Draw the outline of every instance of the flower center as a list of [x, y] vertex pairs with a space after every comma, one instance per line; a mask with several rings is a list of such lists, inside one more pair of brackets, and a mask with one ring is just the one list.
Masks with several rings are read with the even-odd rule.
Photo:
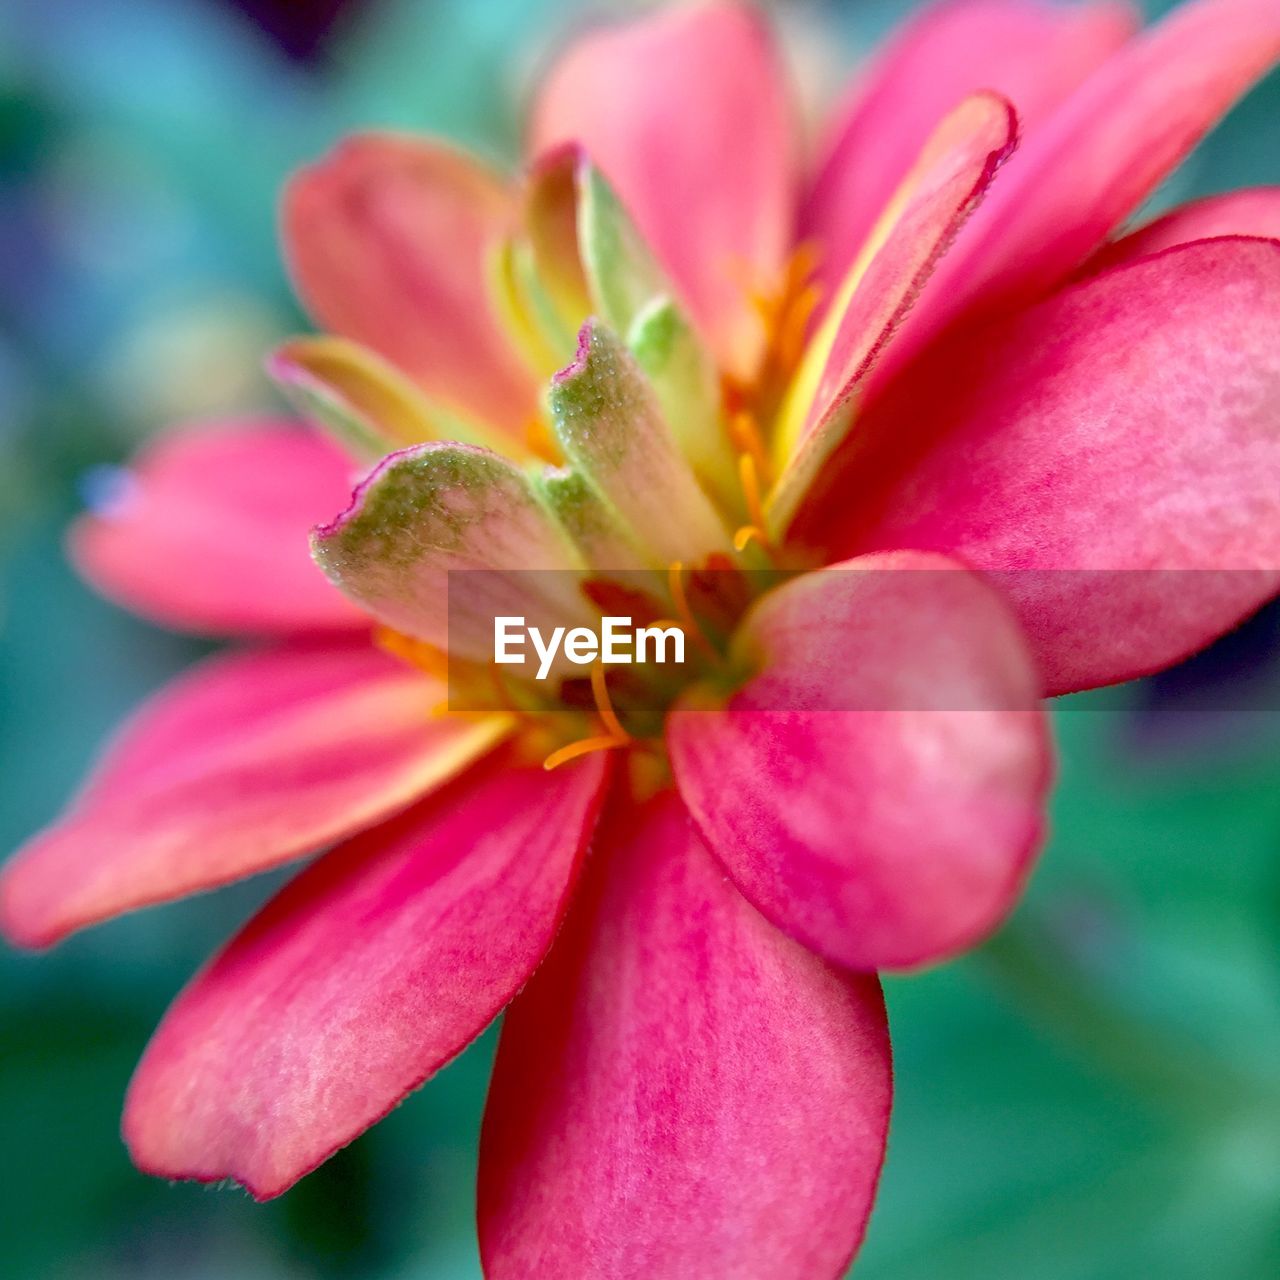
[[[544, 744], [548, 770], [595, 751], [660, 752], [665, 716], [677, 702], [725, 698], [752, 673], [733, 643], [740, 621], [755, 599], [801, 565], [770, 536], [764, 497], [773, 481], [770, 432], [803, 355], [807, 330], [819, 300], [813, 248], [802, 246], [792, 254], [775, 290], [747, 292], [764, 334], [754, 372], [748, 379], [720, 375], [704, 362], [701, 376], [679, 377], [681, 359], [696, 373], [705, 357], [680, 318], [659, 305], [651, 321], [634, 323], [626, 343], [593, 320], [582, 328], [575, 359], [553, 377], [544, 411], [525, 432], [528, 450], [549, 465], [525, 464], [530, 484], [576, 547], [579, 567], [495, 572], [502, 582], [463, 583], [471, 593], [458, 609], [451, 579], [449, 614], [469, 619], [469, 643], [442, 649], [385, 628], [376, 634], [383, 648], [447, 684], [441, 712], [515, 715], [528, 742]], [[604, 625], [679, 635], [679, 659], [616, 657], [597, 641], [581, 663], [569, 644], [587, 630], [566, 615], [578, 600]], [[499, 627], [526, 628], [543, 661], [513, 669]], [[491, 616], [495, 646], [484, 660], [474, 640]], [[489, 609], [489, 600], [528, 600], [529, 618], [513, 617], [511, 606]]]
[[545, 654], [547, 668], [568, 649], [558, 634], [552, 647], [538, 635], [539, 654], [516, 675], [498, 661], [495, 629], [495, 662], [472, 662], [389, 628], [378, 628], [374, 638], [383, 649], [443, 683], [447, 692], [436, 708], [437, 714], [509, 714], [532, 744], [542, 743], [545, 768], [552, 769], [590, 752], [623, 749], [660, 754], [665, 715], [678, 702], [724, 698], [751, 674], [748, 664], [734, 651], [733, 640], [739, 621], [754, 599], [779, 580], [782, 570], [744, 570], [727, 557], [713, 557], [695, 569], [674, 561], [663, 576], [637, 571], [587, 579], [582, 588], [607, 621], [664, 635], [664, 643], [643, 653], [637, 643], [618, 661], [601, 643], [575, 668], [562, 665], [539, 679], [536, 658]]

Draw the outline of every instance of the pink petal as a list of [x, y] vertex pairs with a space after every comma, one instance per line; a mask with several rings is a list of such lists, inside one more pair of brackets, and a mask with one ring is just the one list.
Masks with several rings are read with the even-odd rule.
[[282, 209], [285, 248], [298, 291], [314, 317], [324, 327], [369, 346], [414, 378], [426, 392], [458, 411], [521, 433], [537, 411], [535, 382], [518, 358], [489, 301], [489, 257], [516, 218], [516, 200], [501, 179], [472, 159], [440, 144], [392, 135], [362, 135], [347, 139], [331, 155], [296, 174], [288, 187]]
[[1035, 649], [1047, 692], [1064, 692], [1129, 679], [1172, 664], [1233, 626], [1277, 590], [1280, 572], [1280, 244], [1263, 240], [1211, 240], [1166, 251], [1075, 286], [1011, 322], [946, 346], [861, 420], [859, 439], [834, 469], [825, 532], [814, 532], [839, 554], [907, 546], [953, 554], [975, 567], [1001, 571]]
[[127, 473], [123, 472], [95, 514], [82, 518], [71, 532], [70, 549], [78, 568], [92, 584], [113, 600], [166, 625], [200, 632], [265, 634], [368, 626], [366, 619], [330, 585], [309, 559], [306, 532], [318, 515], [341, 505], [351, 490], [353, 464], [321, 437], [286, 422], [258, 420], [183, 429], [162, 436], [145, 448]]
[[1033, 302], [1070, 274], [1163, 180], [1228, 109], [1280, 56], [1280, 5], [1274, 0], [1198, 0], [1183, 6], [1131, 44], [1093, 75], [1020, 150], [943, 263], [875, 378], [881, 384], [959, 314], [988, 314]]
[[523, 226], [542, 282], [562, 324], [571, 332], [576, 331], [592, 310], [589, 284], [582, 259], [579, 231], [579, 173], [588, 162], [573, 145], [545, 153], [530, 167], [525, 180], [523, 198]]
[[679, 710], [668, 718], [669, 748], [678, 786], [705, 839], [745, 896], [782, 930], [836, 963], [861, 970], [915, 965], [962, 951], [992, 930], [1015, 902], [1041, 836], [1049, 772], [1047, 739], [1031, 658], [1007, 607], [987, 584], [942, 557], [905, 552], [857, 559], [796, 579], [762, 599], [745, 624], [738, 646], [759, 672], [729, 702], [726, 710]]
[[571, 1276], [578, 1280], [650, 1280], [657, 1277], [835, 1277], [842, 1274], [864, 1231], [881, 1165], [891, 1097], [889, 1046], [882, 999], [875, 978], [839, 974], [773, 929], [732, 889], [700, 843], [677, 799], [667, 793], [618, 822], [613, 845], [597, 850], [592, 877], [550, 958], [506, 1016], [482, 1135], [479, 1198], [480, 1248], [489, 1280]]
[[694, 318], [713, 341], [725, 365], [747, 373], [764, 335], [746, 302], [748, 287], [775, 285], [791, 244], [795, 179], [791, 111], [783, 73], [769, 33], [755, 11], [732, 0], [709, 0], [700, 4], [676, 7], [631, 23], [587, 33], [566, 51], [549, 75], [535, 109], [529, 142], [535, 153], [568, 142], [579, 142], [602, 168], [682, 292]]
[[210, 1181], [233, 1177], [261, 1200], [278, 1194], [382, 1116], [471, 1041], [519, 989], [551, 943], [595, 819], [606, 767], [599, 756], [553, 772], [500, 760], [459, 782], [436, 798], [335, 850], [285, 888], [177, 998], [149, 1045], [128, 1091], [124, 1136], [137, 1165], [160, 1176]]
[[1034, 133], [1053, 109], [1132, 34], [1138, 20], [1128, 4], [1106, 0], [1081, 4], [1063, 4], [1041, 0], [952, 0], [931, 5], [905, 26], [857, 83], [835, 118], [802, 219], [803, 233], [818, 240], [823, 249], [821, 276], [832, 288], [838, 283], [938, 122], [959, 102], [977, 91], [989, 90], [1011, 101], [1025, 130]]
[[837, 294], [793, 385], [775, 443], [782, 472], [769, 501], [771, 522], [778, 531], [785, 529], [808, 487], [849, 429], [855, 400], [865, 376], [905, 316], [937, 262], [1016, 144], [1017, 120], [1008, 102], [993, 95], [980, 93], [964, 101], [944, 118], [893, 198]]
[[1192, 241], [1227, 236], [1246, 236], [1280, 240], [1280, 187], [1261, 187], [1212, 196], [1179, 207], [1106, 246], [1090, 259], [1082, 273], [1091, 275]]
[[146, 704], [107, 753], [97, 775], [67, 814], [18, 853], [0, 878], [0, 928], [15, 942], [32, 947], [50, 944], [75, 929], [127, 910], [211, 887], [295, 858], [380, 820], [465, 767], [508, 727], [504, 720], [432, 717], [444, 688], [366, 644], [319, 647], [291, 646], [214, 658], [178, 680]]

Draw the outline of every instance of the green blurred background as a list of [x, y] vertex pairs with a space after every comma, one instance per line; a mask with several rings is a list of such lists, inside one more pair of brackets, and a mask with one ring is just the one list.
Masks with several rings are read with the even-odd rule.
[[[3, 0], [0, 20], [0, 844], [10, 848], [55, 812], [120, 714], [203, 650], [198, 643], [154, 630], [93, 597], [62, 563], [59, 536], [97, 467], [121, 461], [147, 433], [170, 421], [276, 404], [259, 368], [263, 350], [302, 326], [274, 247], [273, 200], [285, 173], [352, 127], [390, 124], [441, 132], [502, 159], [515, 156], [520, 107], [539, 62], [577, 14], [577, 4], [482, 0]], [[858, 1269], [859, 1280], [1202, 1280], [1270, 1280], [1280, 1267], [1280, 713], [1223, 712], [1220, 689], [1273, 689], [1280, 676], [1280, 624], [1273, 609], [1181, 671], [1108, 698], [1058, 707], [1062, 760], [1052, 840], [1022, 908], [998, 938], [961, 964], [888, 984], [899, 1092], [882, 1195]], [[239, 1190], [165, 1185], [134, 1172], [116, 1135], [121, 1094], [148, 1032], [188, 974], [276, 885], [272, 877], [101, 927], [42, 957], [0, 953], [0, 1275], [7, 1277], [478, 1277], [471, 1204], [474, 1152], [493, 1033], [378, 1126], [277, 1202], [257, 1207]], [[1280, 179], [1280, 80], [1273, 76], [1242, 104], [1158, 200]], [[911, 3], [778, 4], [812, 95], [820, 96]]]

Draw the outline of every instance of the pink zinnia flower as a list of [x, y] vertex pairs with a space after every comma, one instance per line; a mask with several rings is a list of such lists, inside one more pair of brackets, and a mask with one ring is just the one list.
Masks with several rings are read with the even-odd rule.
[[[735, 3], [711, 2], [586, 35], [551, 70], [531, 119], [529, 173], [517, 186], [443, 145], [385, 136], [355, 138], [292, 182], [284, 207], [286, 249], [302, 295], [331, 337], [289, 343], [272, 369], [348, 452], [301, 428], [269, 421], [185, 430], [147, 450], [117, 502], [77, 526], [72, 549], [86, 575], [113, 597], [171, 625], [277, 640], [212, 660], [154, 698], [123, 732], [80, 798], [5, 871], [2, 924], [15, 942], [40, 946], [118, 912], [214, 886], [334, 845], [278, 895], [176, 999], [128, 1091], [124, 1135], [140, 1167], [173, 1178], [238, 1179], [258, 1198], [276, 1195], [392, 1108], [508, 1007], [484, 1129], [479, 1192], [480, 1249], [490, 1276], [836, 1276], [860, 1243], [882, 1160], [891, 1093], [888, 1033], [875, 971], [940, 960], [983, 938], [1012, 907], [1042, 834], [1050, 755], [1038, 698], [1127, 679], [1169, 665], [1235, 625], [1280, 584], [1280, 190], [1249, 191], [1194, 204], [1117, 241], [1107, 239], [1280, 50], [1276, 0], [1198, 0], [1142, 35], [1123, 3], [956, 0], [925, 12], [866, 70], [806, 172], [777, 55], [759, 18]], [[479, 612], [444, 617], [448, 570], [487, 569], [492, 597], [533, 618], [575, 618], [625, 568], [714, 655], [690, 687], [591, 681], [596, 709], [565, 682], [558, 712], [515, 688], [510, 712], [441, 714], [443, 658], [475, 671], [488, 643]], [[698, 595], [710, 566], [755, 599]], [[809, 566], [765, 593], [754, 568]], [[385, 454], [349, 500], [352, 470]]]

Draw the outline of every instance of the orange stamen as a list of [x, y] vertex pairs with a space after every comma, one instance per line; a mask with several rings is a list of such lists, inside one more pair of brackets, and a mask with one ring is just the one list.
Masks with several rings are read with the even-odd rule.
[[797, 245], [790, 255], [786, 270], [786, 280], [789, 292], [793, 292], [811, 278], [821, 261], [821, 250], [814, 240], [806, 240]]
[[668, 567], [668, 580], [669, 590], [676, 608], [679, 623], [684, 629], [705, 641], [705, 637], [695, 619], [688, 601], [683, 579], [684, 567], [682, 561], [673, 561]]
[[809, 322], [822, 298], [822, 291], [819, 286], [810, 284], [799, 291], [784, 310], [779, 322], [775, 346], [779, 365], [786, 370], [794, 369], [802, 358], [807, 336]]
[[548, 755], [543, 762], [543, 770], [550, 771], [578, 757], [597, 751], [613, 749], [626, 744], [613, 737], [592, 737], [572, 742]]
[[526, 422], [524, 430], [525, 442], [529, 450], [543, 460], [558, 466], [563, 460], [559, 444], [543, 418], [536, 414]]
[[375, 644], [386, 652], [429, 675], [447, 682], [449, 669], [449, 661], [447, 653], [424, 641], [408, 636], [389, 627], [382, 626], [375, 629], [373, 637]]
[[808, 325], [822, 297], [823, 291], [812, 279], [821, 257], [813, 242], [805, 242], [796, 247], [788, 262], [781, 294], [778, 299], [774, 322], [769, 335], [769, 359], [774, 368], [787, 376], [800, 362], [808, 333]]
[[761, 495], [758, 475], [753, 457], [748, 452], [738, 456], [739, 475], [751, 523], [738, 529], [734, 536], [734, 547], [740, 552], [754, 540], [768, 553], [772, 548], [766, 531], [767, 525]]
[[759, 479], [755, 462], [750, 454], [744, 454], [739, 457], [739, 475], [749, 514], [754, 522], [762, 528], [765, 524], [764, 513], [761, 498]]
[[753, 459], [760, 473], [767, 473], [768, 465], [767, 453], [758, 423], [751, 413], [740, 410], [731, 417], [729, 429], [731, 439], [739, 454], [749, 454]]
[[689, 604], [683, 580], [684, 566], [681, 561], [673, 561], [668, 568], [668, 581], [669, 591], [676, 606], [677, 614], [676, 622], [699, 646], [706, 654], [716, 661], [720, 661], [720, 655], [696, 619]]
[[596, 662], [592, 667], [590, 679], [597, 711], [610, 735], [623, 742], [630, 741], [631, 736], [621, 723], [614, 710], [608, 693], [604, 663]]
[[788, 369], [783, 357], [794, 357], [802, 346], [808, 321], [822, 293], [811, 281], [822, 255], [814, 242], [806, 241], [796, 246], [787, 259], [780, 277], [768, 284], [752, 279], [745, 264], [735, 264], [731, 274], [758, 316], [766, 337], [766, 363]]
[[548, 771], [583, 755], [597, 751], [614, 749], [628, 745], [633, 740], [631, 735], [620, 722], [613, 708], [608, 692], [604, 665], [598, 662], [593, 665], [591, 673], [591, 685], [598, 715], [607, 731], [607, 735], [596, 735], [572, 742], [548, 755], [543, 762], [544, 769]]
[[758, 316], [766, 333], [772, 333], [777, 323], [780, 311], [780, 301], [778, 297], [756, 289], [748, 290], [748, 303]]

